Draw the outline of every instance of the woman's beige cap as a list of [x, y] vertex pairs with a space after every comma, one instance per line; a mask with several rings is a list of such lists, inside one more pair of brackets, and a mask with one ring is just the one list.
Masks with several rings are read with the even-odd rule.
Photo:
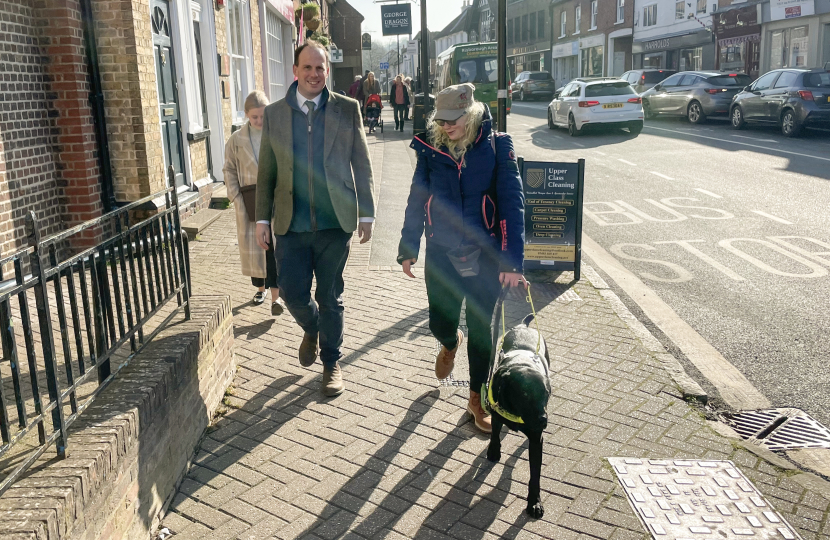
[[453, 121], [458, 119], [466, 112], [467, 108], [475, 102], [473, 93], [475, 89], [474, 85], [467, 83], [450, 86], [439, 92], [436, 96], [436, 111], [434, 119], [438, 120]]

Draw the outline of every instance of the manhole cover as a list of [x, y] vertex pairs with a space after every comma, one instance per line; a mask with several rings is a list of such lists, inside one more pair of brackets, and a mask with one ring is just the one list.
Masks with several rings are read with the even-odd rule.
[[608, 458], [635, 512], [654, 539], [692, 540], [696, 538], [717, 538], [724, 539], [754, 537], [762, 539], [793, 540], [802, 538], [755, 488], [751, 482], [729, 461], [673, 460], [650, 460], [631, 458]]
[[726, 416], [726, 421], [744, 439], [772, 450], [785, 450], [801, 448], [830, 448], [830, 430], [803, 411], [793, 408], [780, 408], [754, 411], [748, 411]]

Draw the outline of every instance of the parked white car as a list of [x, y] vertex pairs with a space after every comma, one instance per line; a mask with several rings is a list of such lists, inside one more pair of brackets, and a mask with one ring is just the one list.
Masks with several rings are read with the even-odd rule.
[[566, 127], [571, 136], [578, 136], [590, 129], [597, 127], [628, 129], [631, 134], [636, 136], [643, 130], [644, 114], [641, 98], [627, 81], [615, 78], [577, 78], [566, 85], [558, 96], [549, 103], [548, 110], [548, 128]]

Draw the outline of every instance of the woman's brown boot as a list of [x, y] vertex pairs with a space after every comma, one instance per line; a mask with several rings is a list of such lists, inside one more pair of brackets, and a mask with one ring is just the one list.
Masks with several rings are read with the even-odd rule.
[[436, 356], [435, 371], [435, 375], [437, 379], [442, 380], [448, 377], [452, 372], [454, 368], [454, 359], [459, 348], [463, 342], [464, 336], [463, 332], [459, 329], [457, 332], [457, 343], [454, 349], [450, 350], [443, 346]]
[[477, 428], [484, 433], [488, 434], [492, 432], [491, 417], [484, 410], [481, 405], [481, 394], [471, 390], [467, 407], [467, 411], [472, 417]]

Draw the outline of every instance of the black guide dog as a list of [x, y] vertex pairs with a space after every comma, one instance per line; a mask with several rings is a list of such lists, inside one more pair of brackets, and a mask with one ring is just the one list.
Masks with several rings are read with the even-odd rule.
[[[540, 499], [540, 482], [543, 448], [543, 433], [547, 425], [546, 409], [551, 392], [550, 375], [550, 364], [547, 347], [544, 339], [537, 330], [528, 327], [534, 318], [533, 314], [526, 316], [523, 322], [506, 333], [501, 350], [494, 350], [494, 365], [486, 394], [482, 391], [482, 401], [486, 410], [491, 411], [492, 431], [486, 459], [497, 463], [501, 456], [500, 430], [504, 424], [511, 430], [522, 432], [528, 437], [530, 473], [526, 511], [531, 516], [538, 519], [544, 515], [544, 509]], [[503, 308], [504, 291], [496, 307], [496, 313]], [[494, 336], [498, 334], [498, 320], [494, 326]]]

